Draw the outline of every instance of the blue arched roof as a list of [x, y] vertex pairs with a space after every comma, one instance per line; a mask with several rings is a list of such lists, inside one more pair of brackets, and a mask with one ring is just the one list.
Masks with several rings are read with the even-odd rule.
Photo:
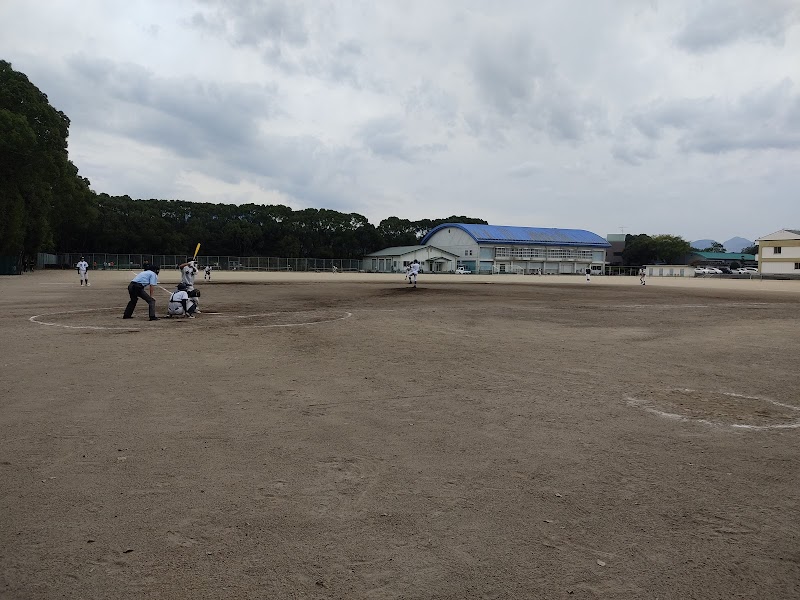
[[609, 243], [603, 238], [596, 234], [585, 230], [571, 229], [523, 227], [474, 224], [448, 223], [437, 226], [428, 232], [420, 242], [420, 244], [425, 244], [439, 231], [445, 228], [459, 228], [468, 234], [478, 243], [505, 244], [505, 245], [522, 244], [553, 245], [603, 247], [610, 247]]

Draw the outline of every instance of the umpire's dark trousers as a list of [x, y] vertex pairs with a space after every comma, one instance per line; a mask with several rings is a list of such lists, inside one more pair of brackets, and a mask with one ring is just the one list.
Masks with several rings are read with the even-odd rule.
[[156, 301], [148, 294], [144, 290], [145, 285], [135, 282], [131, 282], [128, 287], [128, 291], [130, 296], [130, 300], [126, 307], [123, 318], [131, 318], [139, 297], [147, 302], [149, 307], [149, 316], [151, 319], [156, 317], [155, 308]]

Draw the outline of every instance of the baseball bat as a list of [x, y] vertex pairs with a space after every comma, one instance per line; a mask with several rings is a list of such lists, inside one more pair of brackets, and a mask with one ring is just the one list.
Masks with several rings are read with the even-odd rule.
[[193, 259], [196, 259], [201, 245], [202, 244], [198, 243], [195, 250], [194, 254]]

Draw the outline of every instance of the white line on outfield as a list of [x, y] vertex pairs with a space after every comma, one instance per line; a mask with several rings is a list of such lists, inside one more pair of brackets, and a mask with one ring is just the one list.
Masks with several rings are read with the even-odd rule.
[[[728, 423], [667, 412], [660, 410], [647, 401], [630, 396], [625, 396], [628, 405], [639, 408], [663, 418], [686, 422], [695, 422], [716, 427], [728, 427], [734, 429], [743, 429], [753, 431], [775, 429], [795, 429], [800, 428], [800, 420], [789, 423], [784, 423], [772, 425], [762, 425], [735, 423]], [[733, 393], [720, 392], [722, 395], [744, 400], [756, 400], [770, 403], [776, 406], [800, 412], [800, 407], [787, 404], [765, 397], [759, 397]], [[690, 389], [683, 389], [678, 391], [691, 392], [697, 391]]]

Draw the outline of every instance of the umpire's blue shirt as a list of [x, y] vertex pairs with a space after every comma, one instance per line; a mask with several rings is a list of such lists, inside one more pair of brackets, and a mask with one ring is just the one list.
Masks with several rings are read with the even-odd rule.
[[144, 285], [152, 285], [154, 286], [158, 284], [157, 277], [155, 273], [151, 271], [147, 270], [138, 274], [132, 281], [134, 283], [138, 283]]

